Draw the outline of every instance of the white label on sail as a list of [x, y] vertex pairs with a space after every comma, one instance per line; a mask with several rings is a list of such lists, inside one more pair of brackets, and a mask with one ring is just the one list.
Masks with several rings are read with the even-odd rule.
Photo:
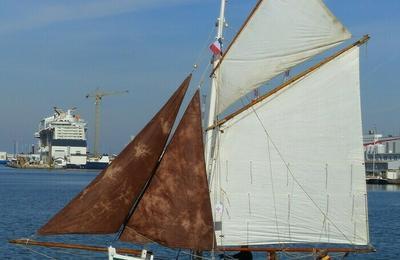
[[222, 218], [222, 239], [217, 241], [221, 245], [296, 243], [343, 243], [357, 245], [368, 245], [368, 234], [366, 208], [366, 189], [363, 160], [361, 118], [359, 83], [359, 48], [355, 47], [310, 74], [226, 122], [221, 128], [218, 139], [217, 165], [212, 182], [212, 200], [224, 202], [224, 212]]
[[216, 203], [215, 210], [216, 214], [217, 214], [221, 215], [223, 212], [223, 204], [219, 203], [217, 205]]
[[262, 2], [250, 20], [226, 54], [219, 68], [218, 91], [217, 113], [221, 112], [241, 97], [250, 91], [262, 85], [275, 76], [315, 55], [324, 51], [349, 38], [350, 34], [346, 29], [330, 12], [321, 0], [267, 0]]

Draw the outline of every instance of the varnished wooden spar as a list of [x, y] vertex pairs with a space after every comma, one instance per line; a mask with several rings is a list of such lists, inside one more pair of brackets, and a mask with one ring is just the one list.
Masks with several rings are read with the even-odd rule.
[[[323, 250], [332, 253], [369, 253], [377, 251], [373, 247], [361, 248], [280, 248], [268, 247], [264, 248], [260, 247], [249, 247], [245, 248], [231, 247], [218, 247], [215, 251], [219, 252], [230, 251], [241, 251], [262, 252], [266, 252], [270, 254], [270, 255], [274, 255], [278, 252], [287, 252], [310, 253], [317, 253]], [[27, 239], [17, 239], [15, 240], [10, 240], [9, 243], [24, 245], [29, 246], [39, 246], [55, 248], [73, 249], [100, 252], [107, 252], [108, 248], [104, 247], [94, 246], [75, 244], [59, 243], [53, 242], [46, 242], [38, 241]], [[137, 256], [141, 254], [141, 250], [130, 249], [126, 248], [117, 249], [117, 253], [122, 254], [129, 254]]]
[[[31, 246], [39, 246], [55, 248], [74, 249], [91, 251], [100, 252], [108, 252], [108, 248], [106, 247], [93, 246], [76, 244], [59, 243], [53, 242], [46, 242], [38, 241], [27, 239], [16, 239], [14, 240], [10, 240], [9, 243], [24, 245]], [[121, 249], [116, 249], [117, 253], [124, 254], [128, 254], [135, 255], [137, 256], [141, 254], [141, 250], [137, 250], [125, 248], [119, 248]]]
[[213, 129], [217, 127], [253, 106], [281, 90], [289, 86], [293, 83], [301, 79], [319, 68], [325, 64], [331, 61], [339, 56], [344, 53], [348, 51], [356, 46], [359, 46], [365, 43], [370, 39], [370, 35], [364, 35], [361, 39], [341, 50], [330, 56], [326, 58], [322, 61], [295, 76], [284, 83], [273, 89], [265, 94], [254, 100], [248, 104], [234, 112], [228, 115], [224, 118], [220, 120], [213, 125], [207, 128], [206, 131]]

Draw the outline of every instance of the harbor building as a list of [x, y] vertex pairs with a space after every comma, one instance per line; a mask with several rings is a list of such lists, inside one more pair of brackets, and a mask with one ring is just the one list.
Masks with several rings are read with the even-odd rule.
[[87, 139], [86, 134], [87, 130], [86, 123], [79, 115], [74, 113], [75, 108], [66, 110], [66, 112], [59, 108], [54, 108], [54, 112], [53, 116], [43, 118], [40, 122], [38, 132], [35, 133], [35, 137], [39, 139], [38, 146], [38, 151], [40, 155], [41, 163], [51, 165], [55, 167], [66, 167], [70, 166], [79, 168], [86, 166], [87, 154]]
[[373, 176], [392, 179], [399, 179], [400, 175], [400, 136], [392, 136], [394, 135], [383, 136], [382, 134], [378, 134], [373, 131], [369, 131], [369, 133], [363, 137], [364, 145], [365, 164], [366, 172], [367, 176]]
[[0, 151], [0, 164], [6, 164], [7, 162], [7, 153], [5, 152]]

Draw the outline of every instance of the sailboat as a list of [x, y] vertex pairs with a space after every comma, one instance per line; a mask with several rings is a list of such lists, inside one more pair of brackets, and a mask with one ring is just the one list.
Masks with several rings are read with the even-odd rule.
[[[222, 252], [243, 250], [268, 252], [270, 259], [275, 259], [279, 252], [306, 252], [315, 254], [323, 249], [329, 252], [370, 252], [374, 250], [370, 244], [366, 184], [365, 180], [361, 123], [359, 47], [369, 40], [367, 36], [343, 48], [273, 89], [243, 105], [231, 113], [226, 112], [252, 91], [261, 87], [274, 78], [351, 38], [351, 34], [320, 0], [259, 0], [238, 32], [226, 49], [214, 55], [209, 98], [208, 121], [202, 126], [199, 89], [195, 92], [174, 132], [174, 124], [193, 75], [188, 76], [166, 103], [135, 138], [117, 157], [108, 168], [104, 169], [86, 188], [38, 230], [38, 235], [77, 234], [116, 234], [119, 240], [137, 244], [156, 243], [167, 247], [210, 252], [211, 257]], [[144, 250], [137, 256], [126, 256], [109, 246], [109, 259], [147, 259], [152, 257]], [[220, 44], [223, 39], [225, 0], [221, 0], [221, 6], [216, 39]], [[84, 247], [18, 240], [17, 243], [76, 248]]]

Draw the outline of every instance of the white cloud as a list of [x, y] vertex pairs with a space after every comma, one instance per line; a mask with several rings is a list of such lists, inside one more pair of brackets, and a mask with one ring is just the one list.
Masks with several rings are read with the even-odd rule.
[[[153, 8], [166, 5], [187, 4], [190, 0], [118, 0], [88, 0], [84, 1], [68, 1], [64, 2], [58, 1], [50, 1], [45, 3], [34, 1], [31, 5], [27, 4], [20, 6], [16, 13], [15, 10], [11, 10], [12, 15], [10, 15], [6, 18], [0, 16], [0, 33], [4, 33], [41, 27], [59, 22], [68, 21], [88, 19], [117, 15], [124, 13], [134, 12], [142, 9]], [[5, 13], [8, 11], [3, 9], [2, 11]]]

